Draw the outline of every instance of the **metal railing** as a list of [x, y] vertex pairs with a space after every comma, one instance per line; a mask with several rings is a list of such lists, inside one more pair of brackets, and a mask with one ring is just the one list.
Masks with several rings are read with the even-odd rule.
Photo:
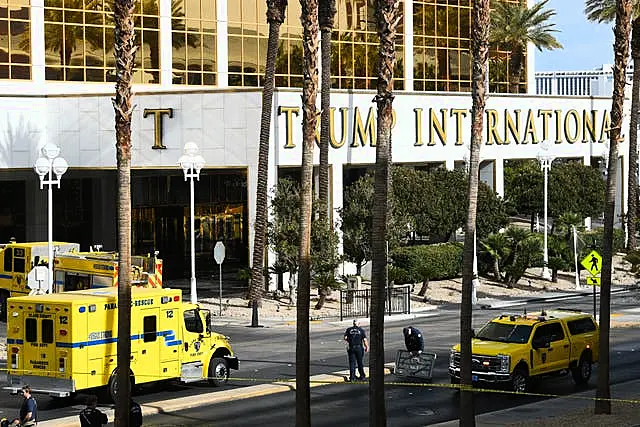
[[[369, 317], [370, 313], [370, 301], [371, 293], [370, 289], [365, 289], [361, 290], [340, 290], [340, 320], [347, 318], [358, 318]], [[411, 292], [410, 285], [399, 286], [387, 288], [385, 294], [385, 315], [398, 314], [410, 314], [410, 298]]]

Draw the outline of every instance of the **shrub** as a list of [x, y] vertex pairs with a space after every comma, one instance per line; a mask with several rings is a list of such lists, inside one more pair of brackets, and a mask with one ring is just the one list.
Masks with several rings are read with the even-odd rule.
[[[579, 259], [583, 258], [594, 249], [602, 254], [603, 248], [603, 228], [598, 228], [591, 231], [580, 233], [579, 237], [583, 241], [584, 245], [580, 251]], [[619, 252], [624, 250], [625, 246], [625, 239], [624, 230], [617, 228], [613, 228], [613, 252]]]
[[411, 283], [454, 278], [459, 277], [462, 267], [463, 246], [458, 243], [443, 243], [445, 244], [423, 245], [398, 248], [391, 255], [394, 274], [397, 283]]

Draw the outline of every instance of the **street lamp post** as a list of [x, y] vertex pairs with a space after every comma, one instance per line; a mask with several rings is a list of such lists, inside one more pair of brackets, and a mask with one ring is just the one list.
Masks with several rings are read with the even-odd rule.
[[197, 297], [195, 271], [195, 223], [194, 200], [194, 177], [199, 181], [200, 170], [205, 166], [205, 159], [199, 154], [199, 148], [195, 142], [187, 142], [184, 147], [183, 154], [178, 161], [183, 170], [184, 174], [185, 180], [190, 179], [190, 210], [191, 230], [190, 234], [191, 248], [191, 274], [190, 283], [191, 303], [197, 303]]
[[548, 140], [541, 143], [541, 149], [537, 155], [537, 159], [540, 163], [544, 178], [544, 241], [543, 264], [542, 277], [546, 280], [551, 280], [551, 275], [548, 266], [548, 174], [555, 156], [550, 152]]
[[[472, 296], [472, 305], [477, 304], [477, 288], [480, 283], [479, 279], [477, 261], [477, 236], [475, 232], [474, 233], [473, 261]], [[463, 161], [465, 165], [466, 172], [469, 173], [470, 169], [470, 145], [467, 145], [466, 150], [463, 156]]]
[[[40, 178], [40, 189], [44, 189], [44, 185], [48, 185], [48, 275], [47, 292], [52, 294], [54, 277], [53, 272], [54, 257], [53, 250], [53, 204], [52, 187], [56, 184], [60, 189], [60, 182], [62, 175], [68, 170], [68, 165], [65, 159], [59, 156], [60, 149], [56, 144], [48, 143], [42, 147], [40, 157], [35, 161], [34, 169]], [[56, 178], [53, 180], [52, 171]]]

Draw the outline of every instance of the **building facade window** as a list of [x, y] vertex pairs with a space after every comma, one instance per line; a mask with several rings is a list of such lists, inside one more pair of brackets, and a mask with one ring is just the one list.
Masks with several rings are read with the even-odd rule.
[[216, 0], [172, 0], [172, 47], [173, 53], [172, 76], [173, 84], [198, 85], [216, 85], [217, 60], [216, 41]]
[[0, 0], [0, 79], [6, 79], [27, 80], [31, 79], [31, 53], [30, 22], [30, 0]]
[[[441, 0], [413, 0], [414, 49], [414, 91], [440, 91], [467, 92], [471, 91], [471, 70], [472, 64], [470, 35], [472, 18], [472, 0], [445, 1]], [[510, 53], [505, 46], [490, 46], [489, 61], [490, 92], [509, 92], [509, 67]], [[522, 71], [520, 93], [526, 92], [526, 65]], [[518, 4], [519, 0], [503, 0]]]
[[[114, 34], [113, 2], [108, 0], [45, 0], [45, 74], [47, 80], [68, 81], [104, 82], [115, 81]], [[157, 0], [135, 0], [134, 24], [137, 48], [135, 59], [133, 82], [143, 84], [160, 83], [159, 9]]]
[[[228, 69], [230, 86], [241, 86], [258, 87], [262, 86], [265, 72], [268, 37], [269, 28], [266, 18], [266, 2], [262, 0], [237, 0], [228, 3]], [[278, 53], [276, 61], [276, 86], [283, 87], [302, 87], [303, 50], [302, 45], [302, 29], [300, 21], [301, 9], [299, 2], [291, 1], [286, 8], [285, 20], [280, 29], [280, 37]]]
[[[336, 22], [332, 36], [332, 58], [331, 71], [333, 88], [350, 89], [375, 89], [377, 84], [378, 68], [378, 55], [379, 41], [377, 33], [377, 23], [375, 15], [375, 0], [339, 0], [335, 3], [337, 7]], [[401, 1], [399, 5], [401, 20], [397, 28], [396, 45], [396, 66], [394, 70], [394, 89], [399, 90], [404, 89], [404, 2]]]

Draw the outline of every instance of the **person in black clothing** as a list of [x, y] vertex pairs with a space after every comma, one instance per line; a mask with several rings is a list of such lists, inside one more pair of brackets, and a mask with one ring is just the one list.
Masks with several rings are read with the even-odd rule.
[[19, 419], [14, 419], [11, 425], [25, 427], [35, 426], [37, 423], [37, 404], [35, 398], [31, 394], [31, 390], [30, 386], [26, 385], [22, 388], [21, 394], [24, 398], [21, 407], [19, 415]]
[[90, 395], [87, 399], [86, 407], [79, 413], [81, 427], [101, 427], [108, 423], [107, 415], [100, 411], [97, 407], [98, 400], [95, 395]]
[[412, 326], [408, 326], [403, 329], [403, 333], [406, 347], [408, 351], [414, 354], [421, 354], [424, 350], [424, 342], [422, 334], [420, 330]]
[[368, 351], [368, 344], [366, 334], [363, 328], [360, 327], [358, 321], [354, 319], [352, 327], [346, 329], [344, 336], [344, 339], [348, 345], [347, 351], [349, 360], [350, 372], [349, 381], [355, 381], [356, 377], [356, 363], [358, 368], [359, 376], [357, 379], [364, 380], [366, 376], [364, 371], [363, 360], [364, 353]]
[[129, 423], [129, 427], [138, 427], [142, 426], [142, 411], [140, 405], [131, 399], [130, 402], [130, 410]]

